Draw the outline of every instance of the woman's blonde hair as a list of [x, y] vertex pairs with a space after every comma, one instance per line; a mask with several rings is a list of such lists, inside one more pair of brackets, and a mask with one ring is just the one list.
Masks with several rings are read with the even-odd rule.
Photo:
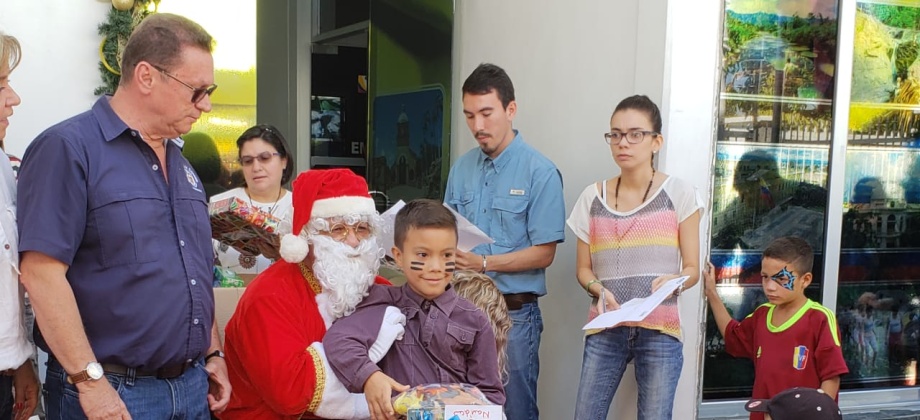
[[452, 285], [457, 294], [471, 302], [487, 315], [491, 322], [493, 331], [495, 337], [499, 371], [503, 378], [507, 378], [507, 358], [506, 349], [508, 338], [508, 334], [512, 324], [504, 298], [501, 292], [490, 277], [484, 274], [468, 270], [459, 270], [454, 273]]
[[17, 67], [21, 58], [21, 47], [19, 42], [15, 37], [6, 34], [0, 31], [0, 69], [4, 69], [11, 71]]

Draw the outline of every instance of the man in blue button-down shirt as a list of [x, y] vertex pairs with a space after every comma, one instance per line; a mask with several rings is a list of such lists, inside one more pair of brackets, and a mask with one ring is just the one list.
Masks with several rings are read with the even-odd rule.
[[196, 23], [174, 14], [153, 14], [134, 29], [123, 54], [121, 82], [113, 96], [99, 97], [92, 109], [49, 128], [35, 139], [24, 154], [18, 197], [22, 281], [31, 297], [36, 317], [36, 341], [50, 356], [45, 384], [48, 418], [131, 419], [210, 418], [209, 410], [222, 411], [229, 399], [230, 387], [215, 326], [210, 231], [204, 187], [177, 144], [178, 137], [187, 132], [203, 112], [210, 112], [214, 78], [211, 36]]
[[536, 395], [539, 366], [539, 347], [543, 324], [537, 298], [546, 294], [545, 268], [553, 262], [556, 244], [564, 240], [565, 207], [560, 173], [552, 162], [526, 143], [511, 123], [517, 111], [512, 82], [503, 69], [491, 64], [480, 64], [466, 80], [463, 86], [463, 109], [467, 123], [479, 146], [460, 157], [450, 170], [445, 197], [447, 203], [492, 238], [495, 243], [478, 247], [468, 252], [457, 252], [457, 269], [468, 269], [487, 273], [493, 278], [505, 297], [513, 323], [507, 346], [509, 373], [505, 411], [510, 420], [535, 420], [539, 418]]

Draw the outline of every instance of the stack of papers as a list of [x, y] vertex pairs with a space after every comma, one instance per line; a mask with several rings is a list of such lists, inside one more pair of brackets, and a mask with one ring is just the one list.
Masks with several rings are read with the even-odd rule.
[[625, 322], [639, 322], [643, 320], [658, 306], [666, 299], [672, 295], [690, 276], [684, 276], [670, 280], [649, 296], [644, 298], [635, 298], [621, 305], [619, 309], [610, 311], [602, 314], [593, 319], [584, 326], [582, 330], [610, 328]]

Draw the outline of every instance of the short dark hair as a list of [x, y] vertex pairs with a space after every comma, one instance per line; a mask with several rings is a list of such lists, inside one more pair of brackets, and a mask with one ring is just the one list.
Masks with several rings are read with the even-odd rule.
[[183, 48], [188, 47], [198, 48], [209, 53], [213, 52], [214, 41], [212, 36], [198, 24], [187, 18], [178, 15], [166, 13], [155, 13], [145, 18], [134, 30], [128, 40], [122, 55], [120, 84], [131, 81], [133, 77], [133, 70], [142, 60], [170, 71], [178, 62]]
[[282, 173], [281, 184], [286, 184], [291, 178], [293, 173], [294, 165], [285, 139], [281, 133], [275, 126], [267, 124], [260, 124], [249, 128], [243, 132], [237, 140], [238, 158], [240, 158], [242, 146], [250, 140], [258, 138], [263, 140], [272, 145], [278, 152], [280, 158], [287, 158], [288, 162]]
[[812, 272], [814, 259], [814, 252], [812, 248], [804, 239], [793, 236], [785, 236], [773, 240], [764, 250], [762, 254], [762, 258], [771, 258], [789, 263], [798, 271], [800, 275]]
[[406, 239], [407, 234], [410, 229], [451, 229], [457, 236], [457, 220], [453, 213], [442, 203], [438, 201], [430, 199], [415, 199], [406, 204], [403, 208], [399, 210], [395, 218], [394, 235], [394, 245], [401, 250]]
[[662, 120], [659, 108], [652, 100], [645, 95], [635, 95], [623, 99], [616, 107], [613, 114], [625, 110], [635, 110], [645, 113], [652, 123], [654, 132], [661, 133], [662, 127]]
[[503, 69], [496, 65], [488, 63], [481, 63], [467, 78], [462, 87], [462, 94], [483, 95], [488, 94], [494, 90], [502, 104], [503, 108], [507, 108], [511, 101], [515, 100], [514, 88], [511, 79]]

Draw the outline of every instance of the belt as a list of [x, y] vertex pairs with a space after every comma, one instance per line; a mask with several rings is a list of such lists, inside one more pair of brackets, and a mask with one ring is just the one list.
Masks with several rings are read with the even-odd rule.
[[534, 293], [515, 293], [511, 294], [504, 294], [503, 296], [507, 306], [508, 310], [518, 310], [522, 308], [524, 304], [530, 303], [537, 302], [539, 296]]
[[[192, 364], [190, 361], [185, 363], [167, 366], [157, 369], [134, 369], [134, 377], [155, 377], [158, 379], [172, 379], [181, 376]], [[129, 376], [129, 372], [130, 368], [120, 365], [107, 363], [103, 363], [102, 366], [105, 373], [121, 376]]]

